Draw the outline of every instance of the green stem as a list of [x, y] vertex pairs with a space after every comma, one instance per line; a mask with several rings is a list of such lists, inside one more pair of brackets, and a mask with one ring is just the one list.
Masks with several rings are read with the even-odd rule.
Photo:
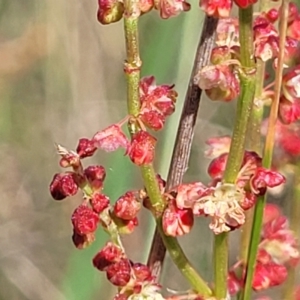
[[[278, 65], [276, 70], [275, 85], [274, 91], [275, 93], [270, 112], [268, 129], [265, 146], [263, 160], [263, 166], [270, 169], [271, 165], [275, 139], [275, 127], [277, 119], [279, 102], [281, 91], [282, 78], [284, 54], [287, 26], [288, 12], [289, 0], [283, 0], [281, 9], [279, 34], [280, 38], [279, 44], [280, 50], [278, 57]], [[255, 207], [254, 218], [249, 249], [249, 253], [247, 263], [245, 286], [243, 293], [243, 300], [250, 300], [252, 288], [252, 284], [256, 262], [256, 257], [260, 240], [260, 236], [262, 225], [264, 208], [266, 201], [266, 195], [263, 197], [259, 197]]]
[[[195, 270], [191, 265], [182, 250], [176, 238], [166, 236], [163, 231], [161, 218], [160, 216], [164, 208], [164, 202], [159, 187], [154, 169], [152, 164], [141, 166], [141, 171], [145, 187], [149, 196], [151, 203], [158, 215], [155, 216], [157, 227], [162, 237], [164, 244], [175, 264], [197, 293], [204, 297], [208, 297], [212, 295], [212, 292], [206, 283]], [[135, 12], [138, 11], [138, 2], [134, 0], [125, 0], [124, 3], [125, 10], [124, 15], [124, 26], [126, 45], [127, 59], [124, 67], [127, 80], [127, 100], [128, 112], [130, 115], [137, 116], [140, 110], [140, 101], [139, 88], [141, 61], [139, 55], [138, 30], [138, 17]], [[136, 130], [135, 125], [130, 129], [131, 135]]]
[[[244, 153], [245, 141], [246, 132], [251, 111], [255, 90], [255, 63], [253, 59], [253, 42], [252, 23], [253, 7], [251, 6], [245, 9], [239, 9], [239, 34], [241, 49], [241, 63], [242, 67], [240, 79], [241, 87], [241, 93], [237, 105], [237, 114], [229, 155], [223, 181], [226, 183], [230, 183], [234, 184], [238, 175], [241, 166]], [[215, 292], [216, 299], [225, 299], [227, 294], [228, 253], [228, 233], [223, 233], [215, 236], [214, 251]]]

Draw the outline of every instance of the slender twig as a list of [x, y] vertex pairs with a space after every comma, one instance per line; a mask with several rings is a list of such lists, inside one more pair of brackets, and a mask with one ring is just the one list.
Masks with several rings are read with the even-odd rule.
[[[201, 68], [207, 65], [209, 61], [211, 52], [214, 42], [214, 34], [218, 21], [219, 20], [206, 16], [199, 42], [192, 72], [188, 87], [177, 133], [167, 180], [166, 190], [169, 190], [173, 187], [182, 183], [183, 177], [187, 169], [188, 165], [196, 120], [202, 91], [194, 81], [194, 78]], [[148, 263], [153, 275], [158, 279], [161, 272], [166, 250], [158, 229], [156, 228], [152, 243], [151, 249], [149, 254]]]
[[[275, 79], [275, 93], [271, 108], [269, 119], [268, 129], [264, 151], [263, 162], [263, 166], [270, 169], [272, 160], [275, 138], [275, 127], [277, 119], [280, 95], [281, 94], [282, 76], [284, 63], [284, 55], [285, 43], [287, 28], [288, 12], [289, 0], [283, 0], [281, 9], [279, 34], [280, 38], [279, 45], [280, 49], [279, 53]], [[245, 286], [242, 300], [249, 300], [251, 296], [253, 276], [256, 264], [256, 258], [258, 247], [260, 240], [261, 227], [262, 227], [263, 212], [266, 201], [266, 196], [259, 198], [255, 207], [253, 227], [252, 229], [247, 266]]]

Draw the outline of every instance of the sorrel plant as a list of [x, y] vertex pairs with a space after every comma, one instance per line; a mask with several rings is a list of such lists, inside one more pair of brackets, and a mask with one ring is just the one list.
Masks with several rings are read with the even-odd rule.
[[[79, 250], [88, 246], [95, 240], [95, 231], [100, 228], [108, 233], [110, 240], [93, 258], [93, 266], [106, 274], [108, 280], [118, 288], [114, 300], [137, 299], [251, 299], [253, 292], [266, 290], [278, 285], [282, 287], [279, 299], [300, 299], [300, 293], [296, 286], [296, 269], [299, 259], [299, 247], [297, 239], [299, 235], [300, 199], [299, 165], [296, 160], [300, 153], [300, 67], [299, 62], [300, 14], [295, 4], [286, 0], [281, 2], [259, 1], [256, 13], [253, 8], [256, 0], [200, 0], [200, 7], [206, 15], [202, 33], [181, 117], [167, 182], [153, 168], [157, 141], [152, 132], [162, 130], [168, 117], [174, 112], [178, 95], [173, 85], [159, 85], [153, 76], [140, 78], [142, 63], [139, 51], [139, 18], [152, 10], [157, 10], [163, 19], [174, 17], [192, 7], [183, 0], [98, 0], [98, 21], [103, 24], [123, 21], [127, 57], [124, 64], [124, 71], [127, 82], [127, 104], [128, 110], [123, 119], [98, 132], [91, 138], [81, 138], [74, 152], [57, 144], [57, 152], [61, 156], [60, 166], [69, 170], [55, 175], [50, 185], [51, 194], [55, 200], [62, 200], [81, 191], [83, 200], [70, 217], [73, 225], [73, 243]], [[213, 101], [236, 101], [235, 125], [231, 136], [211, 137], [207, 142], [206, 156], [212, 159], [207, 171], [211, 181], [183, 183], [183, 176], [188, 164], [196, 117], [202, 90]], [[140, 170], [144, 185], [140, 190], [128, 190], [113, 203], [103, 192], [106, 174], [105, 168], [100, 165], [83, 166], [82, 160], [93, 155], [97, 150], [115, 151], [122, 147], [125, 152], [124, 160], [129, 158]], [[194, 218], [210, 218], [209, 227], [214, 235], [214, 249], [211, 267], [214, 271], [214, 282], [209, 282], [194, 269], [178, 243], [177, 237], [187, 234], [192, 230]], [[122, 243], [122, 236], [133, 232], [138, 223], [139, 211], [145, 207], [156, 221], [156, 231], [147, 263], [132, 262]], [[190, 289], [178, 295], [162, 295], [159, 280], [166, 249], [176, 266], [189, 283]], [[293, 194], [291, 201], [292, 215], [289, 222], [278, 206], [266, 202], [268, 189], [285, 185], [287, 175], [292, 178]], [[240, 252], [233, 266], [228, 263], [229, 250], [228, 239], [230, 231], [241, 230]], [[234, 17], [233, 4], [237, 5], [238, 17]]]

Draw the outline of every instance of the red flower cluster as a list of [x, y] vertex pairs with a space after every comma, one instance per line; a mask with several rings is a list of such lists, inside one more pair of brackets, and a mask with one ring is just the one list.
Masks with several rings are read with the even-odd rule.
[[[257, 257], [256, 266], [252, 286], [254, 291], [259, 291], [267, 289], [271, 287], [279, 285], [283, 283], [287, 277], [287, 265], [294, 266], [299, 262], [300, 255], [299, 252], [299, 246], [295, 234], [289, 228], [287, 219], [281, 213], [278, 207], [268, 203], [265, 207], [263, 229]], [[243, 285], [243, 281], [237, 274], [242, 273], [238, 270], [243, 264], [239, 263], [230, 270], [228, 278], [228, 286], [232, 296], [240, 290]]]

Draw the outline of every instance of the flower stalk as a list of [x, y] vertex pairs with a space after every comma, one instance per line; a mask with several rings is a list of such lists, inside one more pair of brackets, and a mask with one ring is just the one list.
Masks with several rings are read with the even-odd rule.
[[[281, 9], [279, 33], [280, 38], [279, 43], [279, 49], [278, 62], [275, 79], [275, 93], [271, 108], [265, 145], [263, 159], [263, 166], [267, 168], [271, 167], [275, 138], [275, 127], [277, 119], [282, 80], [284, 54], [287, 26], [288, 14], [289, 0], [283, 0]], [[251, 296], [252, 284], [256, 262], [256, 258], [258, 247], [260, 240], [260, 235], [262, 224], [264, 208], [266, 201], [266, 196], [262, 196], [258, 198], [254, 213], [254, 219], [251, 236], [249, 251], [245, 281], [245, 286], [242, 298], [244, 300], [249, 300]]]
[[[140, 167], [145, 187], [147, 191], [152, 206], [155, 210], [157, 214], [155, 217], [157, 227], [162, 237], [165, 246], [174, 262], [183, 275], [189, 282], [192, 288], [199, 294], [208, 298], [212, 293], [209, 287], [192, 266], [184, 254], [176, 238], [166, 236], [163, 231], [162, 227], [161, 216], [165, 205], [159, 187], [154, 169], [152, 164], [148, 164]], [[124, 16], [124, 26], [126, 46], [127, 58], [124, 68], [127, 80], [127, 92], [128, 114], [135, 116], [139, 115], [140, 105], [140, 99], [139, 88], [141, 61], [139, 56], [138, 29], [138, 14], [136, 14], [138, 9], [136, 1], [128, 0], [124, 0], [124, 7], [125, 11]], [[135, 125], [131, 126], [129, 121], [129, 130], [132, 135], [137, 129]]]
[[[251, 4], [247, 9], [239, 9], [239, 34], [241, 49], [241, 70], [240, 74], [241, 88], [241, 93], [237, 105], [237, 115], [231, 143], [230, 150], [226, 167], [223, 180], [226, 183], [235, 183], [237, 177], [241, 166], [244, 153], [245, 141], [245, 137], [249, 119], [252, 107], [255, 90], [255, 65], [253, 53], [253, 41], [252, 24], [253, 8]], [[215, 289], [215, 295], [217, 299], [222, 299], [226, 298], [227, 292], [228, 255], [228, 233], [223, 233], [215, 236], [214, 253]]]

